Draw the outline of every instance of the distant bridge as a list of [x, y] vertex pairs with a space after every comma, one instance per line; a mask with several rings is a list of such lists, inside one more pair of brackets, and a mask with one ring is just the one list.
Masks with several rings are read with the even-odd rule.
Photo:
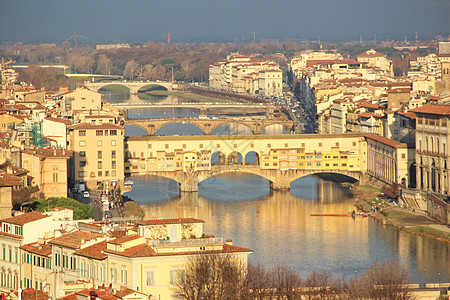
[[201, 129], [205, 135], [210, 135], [214, 129], [220, 126], [228, 124], [240, 124], [245, 126], [251, 130], [253, 134], [261, 134], [263, 129], [271, 125], [283, 125], [285, 129], [290, 130], [293, 126], [294, 122], [290, 120], [272, 120], [268, 119], [260, 120], [240, 118], [215, 118], [217, 119], [209, 118], [204, 119], [196, 118], [156, 118], [152, 119], [139, 119], [125, 120], [125, 125], [133, 125], [141, 128], [146, 131], [150, 135], [155, 135], [156, 131], [166, 125], [173, 123], [186, 123], [191, 124]]
[[97, 92], [102, 88], [111, 85], [118, 85], [126, 87], [130, 90], [130, 94], [137, 94], [140, 89], [146, 86], [148, 86], [157, 85], [163, 87], [169, 91], [173, 89], [174, 84], [171, 82], [148, 81], [146, 82], [129, 82], [115, 81], [112, 81], [108, 82], [99, 82], [85, 83], [84, 86], [88, 89]]
[[268, 105], [261, 103], [238, 103], [234, 102], [226, 103], [223, 102], [219, 103], [191, 102], [193, 103], [172, 103], [150, 102], [142, 102], [138, 103], [109, 103], [114, 107], [121, 109], [146, 108], [145, 107], [159, 108], [157, 107], [166, 108], [193, 108], [197, 109], [218, 108], [239, 108], [246, 109], [251, 108], [264, 109], [268, 107]]

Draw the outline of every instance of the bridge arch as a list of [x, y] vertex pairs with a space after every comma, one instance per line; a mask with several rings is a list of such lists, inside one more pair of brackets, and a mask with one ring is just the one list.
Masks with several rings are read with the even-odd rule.
[[[161, 125], [157, 127], [155, 125], [155, 130], [154, 134], [157, 135], [162, 135], [160, 130], [162, 130], [166, 127], [166, 131], [170, 129], [174, 132], [171, 134], [163, 134], [166, 135], [191, 135], [191, 133], [184, 133], [176, 129], [175, 128], [178, 125], [183, 125], [184, 129], [188, 128], [188, 131], [190, 126], [193, 131], [200, 131], [202, 131], [198, 133], [200, 135], [204, 135], [205, 133], [205, 129], [192, 122], [180, 121], [177, 122], [175, 121], [172, 122], [168, 122]], [[167, 127], [171, 127], [169, 126], [175, 127], [173, 128], [167, 128]], [[196, 134], [197, 136], [197, 132], [194, 132], [195, 136]]]
[[233, 151], [228, 155], [227, 162], [228, 165], [236, 165], [243, 164], [243, 157], [241, 153], [236, 151]]
[[[226, 120], [228, 121], [220, 122], [216, 123], [210, 127], [210, 132], [214, 135], [216, 133], [212, 133], [215, 129], [217, 131], [218, 128], [223, 126], [237, 124], [249, 130], [249, 132], [247, 133], [242, 133], [243, 135], [247, 134], [251, 134], [251, 135], [255, 134], [255, 129], [257, 128], [251, 128], [249, 125], [242, 122], [239, 122], [239, 120]], [[220, 135], [223, 135], [221, 132]], [[233, 135], [235, 135], [234, 133]]]
[[221, 151], [217, 151], [213, 153], [212, 152], [211, 159], [211, 164], [214, 165], [226, 165], [226, 154]]
[[118, 83], [110, 83], [105, 85], [104, 85], [98, 89], [98, 92], [104, 94], [102, 93], [110, 91], [115, 92], [121, 92], [130, 94], [131, 92], [130, 86], [129, 88], [128, 86]]
[[258, 153], [255, 151], [249, 151], [245, 154], [244, 159], [245, 165], [255, 165], [259, 166], [260, 164], [260, 160], [259, 153]]
[[[361, 180], [360, 176], [354, 172], [348, 172], [329, 170], [323, 170], [319, 171], [313, 171], [309, 173], [300, 174], [296, 176], [292, 177], [291, 184], [295, 181], [304, 177], [314, 175], [319, 175], [321, 178], [336, 182], [349, 182], [354, 183]], [[331, 177], [335, 177], [336, 178], [331, 178]], [[339, 180], [335, 179], [339, 178]]]
[[167, 87], [160, 85], [156, 83], [150, 83], [152, 84], [145, 85], [141, 87], [138, 89], [138, 93], [143, 93], [157, 91], [168, 91]]
[[[279, 123], [275, 121], [275, 123], [263, 125], [261, 125], [261, 133], [268, 134], [284, 134], [285, 132], [290, 130], [290, 128], [286, 128], [285, 124], [284, 124], [281, 122], [279, 122]], [[272, 130], [270, 129], [277, 130], [277, 128], [273, 128], [276, 126], [281, 126], [282, 130], [282, 132], [280, 133], [274, 133], [268, 131]]]

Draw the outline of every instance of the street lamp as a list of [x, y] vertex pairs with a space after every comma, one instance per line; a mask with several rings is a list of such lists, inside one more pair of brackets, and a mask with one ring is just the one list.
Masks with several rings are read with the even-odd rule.
[[172, 83], [174, 80], [173, 69], [174, 69], [172, 65], [171, 69], [172, 73]]
[[424, 268], [424, 288], [426, 288], [426, 268]]

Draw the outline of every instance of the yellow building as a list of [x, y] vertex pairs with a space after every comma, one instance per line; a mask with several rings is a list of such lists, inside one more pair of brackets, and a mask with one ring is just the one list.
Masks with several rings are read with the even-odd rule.
[[86, 184], [89, 189], [105, 189], [110, 186], [122, 185], [124, 180], [124, 131], [123, 126], [109, 123], [104, 123], [100, 125], [93, 125], [85, 123], [69, 126], [69, 147], [73, 152], [73, 159], [74, 163], [73, 170], [73, 175], [74, 183]]
[[181, 278], [186, 261], [198, 255], [215, 253], [232, 254], [245, 265], [247, 264], [247, 257], [252, 251], [248, 249], [232, 245], [231, 241], [224, 242], [221, 238], [205, 238], [183, 239], [187, 236], [201, 237], [203, 220], [189, 219], [167, 219], [165, 220], [152, 220], [140, 222], [138, 226], [140, 235], [131, 235], [113, 239], [108, 242], [104, 253], [108, 254], [109, 278], [113, 288], [117, 288], [121, 286], [132, 287], [138, 291], [151, 296], [151, 299], [173, 299], [174, 294], [173, 285]]
[[40, 188], [40, 192], [43, 198], [54, 197], [67, 197], [68, 186], [67, 181], [69, 176], [68, 167], [68, 161], [73, 153], [64, 149], [63, 150], [48, 148], [32, 148], [21, 151], [21, 164], [23, 168], [29, 171], [29, 175], [34, 178], [32, 185], [36, 185]]
[[77, 114], [78, 111], [97, 111], [101, 110], [102, 106], [102, 94], [97, 92], [92, 91], [84, 88], [80, 88], [72, 91], [57, 95], [57, 99], [60, 100], [61, 105], [61, 112], [64, 117], [72, 117]]

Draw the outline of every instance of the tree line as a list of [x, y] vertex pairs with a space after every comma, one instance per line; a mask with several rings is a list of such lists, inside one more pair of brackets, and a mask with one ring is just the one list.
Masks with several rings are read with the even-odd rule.
[[[18, 63], [33, 64], [64, 64], [70, 66], [70, 72], [77, 73], [113, 75], [119, 75], [131, 80], [137, 79], [144, 80], [160, 80], [164, 81], [173, 79], [179, 81], [189, 81], [204, 82], [208, 80], [209, 65], [225, 60], [230, 53], [238, 53], [250, 56], [255, 59], [261, 59], [274, 61], [279, 64], [283, 71], [287, 72], [290, 59], [298, 52], [306, 50], [330, 50], [339, 52], [345, 57], [353, 57], [371, 48], [388, 55], [388, 58], [394, 59], [394, 68], [400, 76], [408, 69], [409, 59], [435, 52], [435, 47], [423, 48], [413, 52], [407, 49], [403, 50], [397, 50], [391, 46], [381, 45], [367, 45], [351, 43], [331, 43], [320, 45], [316, 43], [296, 43], [288, 40], [282, 43], [271, 40], [261, 40], [257, 43], [253, 42], [239, 44], [225, 43], [176, 44], [170, 45], [159, 42], [149, 42], [135, 47], [104, 50], [97, 50], [89, 46], [75, 48], [67, 41], [60, 46], [47, 44], [39, 45], [0, 45], [0, 56], [14, 60]], [[33, 72], [47, 78], [45, 84], [54, 86], [61, 84], [69, 85], [74, 83], [57, 77], [54, 71], [38, 72], [35, 68]], [[57, 78], [49, 84], [49, 77]]]
[[409, 273], [406, 268], [395, 261], [381, 262], [377, 261], [368, 267], [364, 273], [353, 278], [334, 278], [329, 271], [313, 271], [306, 278], [302, 278], [299, 271], [286, 264], [278, 264], [272, 268], [251, 264], [245, 265], [237, 257], [230, 254], [204, 254], [188, 260], [177, 283], [175, 283], [174, 290], [178, 297], [188, 300], [215, 299], [250, 299], [254, 300], [277, 299], [293, 300], [298, 299], [390, 299], [397, 300], [414, 299], [407, 286], [410, 281]]

